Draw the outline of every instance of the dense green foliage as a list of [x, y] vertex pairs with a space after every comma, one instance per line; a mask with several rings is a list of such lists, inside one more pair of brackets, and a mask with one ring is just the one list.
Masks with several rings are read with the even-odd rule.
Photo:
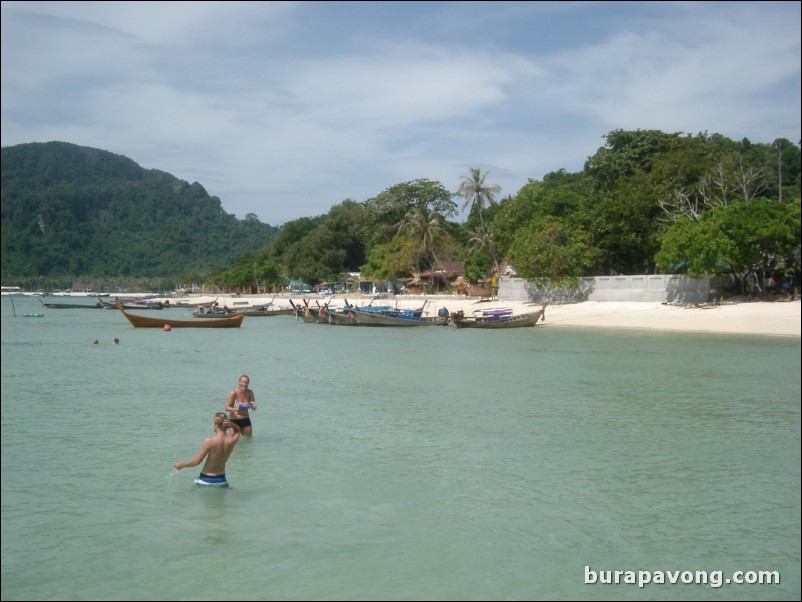
[[702, 214], [697, 222], [685, 217], [676, 222], [663, 236], [662, 247], [656, 258], [659, 266], [669, 269], [680, 264], [687, 266], [687, 272], [692, 276], [716, 272], [723, 261], [743, 282], [748, 273], [757, 269], [774, 270], [782, 260], [797, 258], [802, 239], [800, 231], [800, 206], [763, 200], [748, 203], [740, 202], [725, 206], [718, 206]]
[[[548, 173], [542, 182], [531, 181], [513, 198], [502, 203], [490, 229], [499, 253], [511, 259], [521, 277], [531, 278], [653, 273], [659, 270], [694, 266], [695, 273], [714, 273], [723, 262], [729, 264], [737, 275], [749, 269], [769, 269], [778, 265], [799, 272], [799, 244], [775, 245], [769, 237], [755, 237], [747, 233], [761, 231], [767, 219], [786, 219], [788, 228], [799, 230], [800, 182], [800, 148], [787, 140], [778, 140], [773, 145], [733, 141], [720, 136], [669, 134], [657, 131], [610, 132], [606, 145], [589, 158], [582, 174]], [[730, 244], [742, 247], [745, 252], [739, 262], [723, 248], [709, 249], [700, 228], [691, 228], [686, 221], [694, 223], [707, 213], [719, 207], [734, 207], [724, 215], [738, 215], [743, 226], [729, 235]], [[701, 269], [685, 260], [700, 257], [704, 246], [706, 256], [716, 256]], [[782, 146], [782, 185], [777, 146]], [[766, 202], [769, 209], [758, 209], [758, 201]], [[757, 252], [748, 254], [745, 248], [757, 246]]]
[[177, 278], [189, 274], [203, 274], [220, 265], [229, 266], [242, 254], [270, 244], [277, 230], [251, 216], [242, 221], [224, 212], [219, 199], [210, 196], [199, 183], [190, 184], [161, 171], [143, 169], [131, 160], [105, 151], [59, 142], [16, 145], [2, 149], [2, 273], [4, 282], [33, 277], [48, 279], [67, 277]]
[[[224, 213], [217, 198], [209, 197], [198, 183], [190, 185], [161, 172], [143, 170], [129, 160], [105, 152], [58, 143], [3, 148], [2, 222], [4, 283], [13, 275], [60, 273], [129, 276], [194, 274], [207, 284], [234, 291], [276, 290], [290, 282], [342, 282], [347, 272], [361, 271], [365, 277], [390, 280], [431, 270], [441, 261], [461, 261], [471, 281], [486, 279], [508, 261], [524, 279], [552, 278], [571, 283], [583, 276], [686, 270], [691, 275], [716, 272], [726, 265], [740, 280], [749, 272], [777, 269], [800, 273], [800, 176], [802, 160], [799, 146], [783, 138], [769, 145], [733, 140], [717, 135], [615, 130], [606, 136], [606, 144], [591, 155], [580, 173], [554, 172], [530, 181], [515, 194], [499, 200], [500, 188], [490, 181], [490, 174], [472, 167], [452, 193], [439, 182], [422, 179], [396, 184], [362, 203], [347, 199], [333, 206], [326, 214], [289, 221], [277, 231], [250, 216], [241, 222]], [[469, 212], [463, 224], [447, 220], [457, 214], [457, 198]]]

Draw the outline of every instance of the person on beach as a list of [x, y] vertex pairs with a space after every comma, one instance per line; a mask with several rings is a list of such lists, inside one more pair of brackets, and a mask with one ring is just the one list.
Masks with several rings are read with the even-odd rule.
[[230, 422], [239, 426], [242, 430], [242, 434], [249, 437], [252, 435], [252, 424], [249, 415], [249, 410], [256, 411], [257, 405], [253, 391], [249, 387], [250, 379], [246, 374], [239, 377], [239, 383], [238, 387], [231, 391], [228, 396], [226, 402], [225, 409], [229, 414]]
[[213, 420], [214, 436], [204, 440], [201, 450], [191, 461], [177, 462], [174, 466], [176, 470], [199, 465], [205, 458], [206, 460], [201, 473], [195, 481], [195, 485], [222, 487], [228, 487], [229, 485], [226, 479], [225, 472], [226, 463], [240, 437], [241, 428], [235, 424], [232, 424], [224, 412], [217, 412]]

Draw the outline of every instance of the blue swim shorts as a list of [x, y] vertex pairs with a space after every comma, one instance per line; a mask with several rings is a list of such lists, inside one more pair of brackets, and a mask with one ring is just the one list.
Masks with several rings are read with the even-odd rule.
[[230, 487], [226, 479], [225, 474], [221, 475], [212, 476], [201, 473], [195, 481], [196, 485], [204, 486], [225, 487]]

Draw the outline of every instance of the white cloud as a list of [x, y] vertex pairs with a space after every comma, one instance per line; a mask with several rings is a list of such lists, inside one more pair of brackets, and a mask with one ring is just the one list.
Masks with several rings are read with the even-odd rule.
[[202, 185], [221, 200], [225, 209], [242, 217], [250, 211], [274, 225], [305, 215], [319, 215], [346, 198], [364, 200], [399, 182], [428, 177], [453, 190], [472, 165], [487, 169], [506, 195], [553, 169], [579, 170], [610, 130], [647, 128], [694, 133], [702, 131], [767, 143], [780, 136], [799, 141], [800, 36], [799, 5], [794, 3], [644, 3], [563, 3], [548, 7], [541, 3], [346, 3], [4, 2], [2, 24], [2, 145], [55, 139], [105, 149]]

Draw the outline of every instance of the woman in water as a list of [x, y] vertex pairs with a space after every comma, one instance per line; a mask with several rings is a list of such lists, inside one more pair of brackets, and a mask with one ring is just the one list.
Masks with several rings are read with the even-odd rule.
[[239, 383], [238, 387], [231, 391], [228, 396], [226, 402], [225, 409], [229, 414], [230, 422], [240, 427], [244, 436], [252, 436], [252, 425], [249, 416], [249, 410], [256, 411], [257, 405], [253, 391], [249, 387], [250, 378], [246, 375], [242, 375], [239, 379]]

